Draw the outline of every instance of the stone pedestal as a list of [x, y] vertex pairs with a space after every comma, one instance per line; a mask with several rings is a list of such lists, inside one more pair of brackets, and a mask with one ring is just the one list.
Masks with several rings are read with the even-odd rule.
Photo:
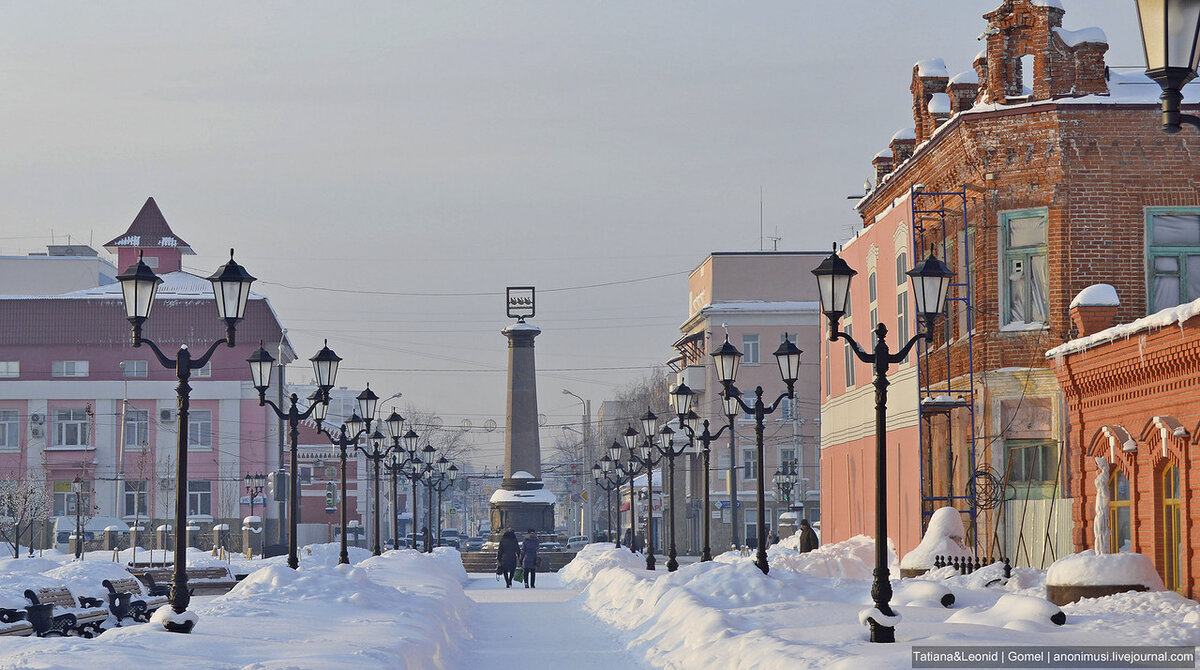
[[106, 551], [111, 551], [120, 549], [119, 542], [119, 529], [113, 526], [108, 526], [103, 530], [102, 548]]
[[252, 556], [258, 556], [262, 555], [264, 543], [264, 538], [263, 523], [260, 517], [256, 516], [248, 516], [243, 519], [242, 526], [243, 549], [250, 552]]

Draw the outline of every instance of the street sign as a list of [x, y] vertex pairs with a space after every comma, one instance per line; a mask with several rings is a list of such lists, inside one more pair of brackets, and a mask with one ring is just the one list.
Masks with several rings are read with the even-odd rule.
[[[726, 510], [730, 508], [729, 501], [717, 501], [716, 505], [718, 509]], [[740, 500], [736, 504], [736, 508], [739, 509], [743, 506]]]

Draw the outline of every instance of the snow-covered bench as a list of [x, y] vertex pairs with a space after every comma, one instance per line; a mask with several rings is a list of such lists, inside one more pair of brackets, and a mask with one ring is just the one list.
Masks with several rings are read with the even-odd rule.
[[105, 580], [101, 583], [108, 591], [109, 609], [119, 623], [122, 618], [129, 617], [139, 622], [146, 622], [154, 610], [168, 602], [166, 595], [149, 595], [143, 592], [141, 582], [132, 577], [114, 580]]
[[[237, 580], [227, 567], [221, 566], [211, 567], [188, 567], [187, 572], [189, 590], [190, 594], [218, 594], [227, 592], [237, 584]], [[173, 580], [173, 568], [155, 568], [135, 571], [134, 573], [149, 589], [149, 594], [159, 594]]]
[[0, 608], [0, 636], [27, 636], [33, 633], [33, 625], [26, 620], [27, 613], [23, 610], [19, 609]]
[[[24, 596], [32, 603], [27, 609], [27, 617], [39, 637], [54, 633], [66, 636], [71, 630], [89, 638], [101, 632], [101, 624], [109, 617], [109, 611], [99, 599], [82, 596], [77, 599], [66, 586], [26, 589]], [[55, 613], [57, 607], [59, 612]]]

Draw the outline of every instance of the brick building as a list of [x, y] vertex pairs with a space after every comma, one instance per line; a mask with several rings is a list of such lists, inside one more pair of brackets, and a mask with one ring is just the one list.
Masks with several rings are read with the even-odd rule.
[[[1067, 455], [1074, 449], [1057, 377], [1043, 352], [1073, 337], [1068, 310], [1071, 299], [1089, 284], [1110, 283], [1124, 297], [1115, 317], [1124, 322], [1200, 296], [1200, 264], [1188, 279], [1189, 250], [1200, 243], [1180, 236], [1181, 221], [1200, 212], [1200, 139], [1195, 132], [1169, 136], [1159, 130], [1159, 87], [1143, 75], [1118, 75], [1105, 68], [1106, 40], [1101, 29], [1064, 30], [1064, 9], [1052, 0], [1007, 0], [986, 16], [986, 47], [963, 72], [952, 76], [939, 58], [915, 64], [910, 82], [913, 126], [894, 135], [887, 149], [874, 156], [877, 184], [857, 205], [864, 231], [845, 246], [861, 275], [873, 253], [882, 276], [890, 276], [891, 255], [906, 249], [934, 249], [957, 273], [947, 317], [939, 323], [932, 346], [919, 346], [916, 379], [889, 396], [891, 527], [901, 553], [915, 547], [924, 521], [936, 508], [950, 503], [962, 510], [980, 553], [1007, 554], [1019, 565], [1042, 565], [1071, 548], [1070, 498], [1078, 491], [1080, 474]], [[829, 541], [873, 529], [873, 474], [873, 434], [869, 369], [853, 362], [855, 384], [847, 384], [846, 360], [836, 343], [821, 360], [832, 383], [822, 409], [823, 498], [827, 500], [823, 531]], [[916, 329], [912, 313], [888, 309], [889, 290], [872, 297], [860, 284], [852, 295], [854, 318], [861, 319], [874, 308], [892, 332]], [[847, 480], [855, 481], [859, 495], [838, 492]], [[1185, 95], [1190, 101], [1200, 97], [1200, 86], [1191, 85]], [[895, 374], [903, 381], [910, 372], [902, 365]]]

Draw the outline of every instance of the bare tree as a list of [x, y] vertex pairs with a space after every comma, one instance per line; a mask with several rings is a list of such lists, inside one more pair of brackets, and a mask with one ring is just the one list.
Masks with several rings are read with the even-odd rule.
[[8, 477], [0, 480], [0, 514], [4, 520], [4, 527], [0, 531], [5, 541], [9, 543], [12, 549], [14, 558], [19, 558], [20, 550], [20, 539], [22, 526], [27, 526], [32, 547], [34, 525], [49, 517], [51, 509], [51, 500], [44, 481], [30, 479], [25, 473], [15, 474], [11, 473]]
[[469, 458], [475, 452], [475, 446], [469, 437], [469, 431], [457, 426], [447, 426], [434, 412], [408, 405], [405, 407], [406, 429], [411, 428], [420, 436], [422, 447], [427, 443], [437, 449], [439, 457], [443, 456], [460, 464]]

